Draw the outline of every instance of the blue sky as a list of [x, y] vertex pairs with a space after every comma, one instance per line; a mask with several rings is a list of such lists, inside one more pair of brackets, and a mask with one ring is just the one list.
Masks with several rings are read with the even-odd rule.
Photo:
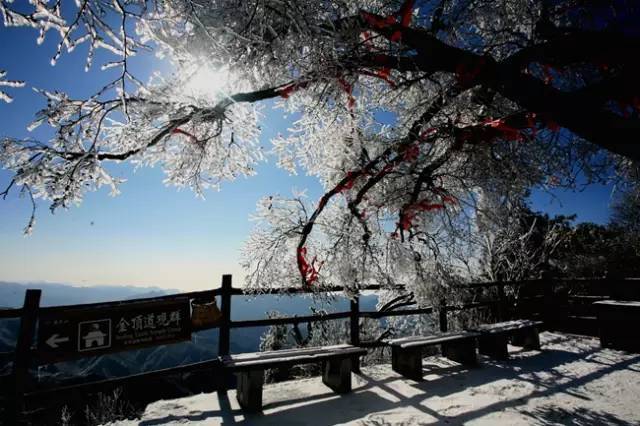
[[[37, 281], [66, 282], [81, 285], [114, 284], [146, 286], [151, 285], [188, 290], [217, 287], [222, 273], [233, 273], [239, 282], [242, 272], [238, 264], [241, 248], [253, 225], [249, 220], [259, 197], [276, 193], [289, 194], [292, 187], [311, 188], [310, 195], [319, 194], [319, 186], [313, 179], [303, 176], [291, 176], [266, 162], [258, 168], [258, 176], [224, 184], [220, 192], [209, 191], [204, 201], [195, 197], [192, 191], [163, 186], [163, 172], [157, 168], [145, 168], [135, 172], [127, 165], [117, 165], [117, 174], [129, 180], [121, 186], [122, 194], [114, 198], [108, 196], [108, 190], [88, 194], [80, 207], [49, 214], [47, 203], [39, 203], [36, 228], [33, 236], [23, 237], [22, 232], [30, 213], [30, 202], [17, 197], [15, 192], [0, 204], [0, 281]], [[8, 70], [8, 78], [25, 80], [28, 87], [9, 91], [15, 99], [11, 104], [0, 103], [0, 136], [48, 138], [46, 128], [31, 134], [25, 129], [37, 110], [45, 106], [42, 98], [29, 87], [64, 90], [75, 96], [90, 94], [113, 76], [99, 70], [102, 53], [97, 56], [92, 71], [84, 72], [85, 49], [79, 47], [73, 54], [63, 56], [55, 68], [48, 63], [55, 50], [55, 40], [49, 39], [41, 46], [36, 45], [34, 32], [27, 29], [6, 29], [0, 26], [0, 69]], [[611, 187], [595, 186], [577, 194], [566, 191], [555, 191], [557, 199], [537, 191], [532, 194], [532, 207], [552, 214], [578, 214], [578, 220], [602, 223], [608, 221]], [[279, 112], [267, 109], [263, 135], [264, 145], [278, 132], [285, 132], [288, 123]], [[144, 78], [158, 62], [147, 56], [133, 61], [133, 70]], [[0, 187], [5, 188], [12, 176], [9, 172], [0, 169]]]

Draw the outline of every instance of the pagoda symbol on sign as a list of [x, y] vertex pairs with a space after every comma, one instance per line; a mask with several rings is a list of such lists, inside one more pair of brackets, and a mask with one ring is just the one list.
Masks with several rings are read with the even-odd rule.
[[78, 351], [90, 351], [108, 348], [111, 346], [111, 319], [100, 319], [102, 320], [97, 320], [81, 322], [78, 325]]
[[95, 323], [92, 326], [92, 330], [82, 337], [84, 341], [84, 348], [90, 348], [94, 346], [94, 345], [100, 347], [105, 345], [104, 341], [107, 334], [101, 331], [100, 330], [99, 324]]

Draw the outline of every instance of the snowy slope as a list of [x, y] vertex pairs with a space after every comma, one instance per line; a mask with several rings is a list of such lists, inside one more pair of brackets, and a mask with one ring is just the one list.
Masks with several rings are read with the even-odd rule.
[[374, 425], [464, 424], [553, 425], [640, 424], [640, 355], [600, 349], [598, 339], [547, 332], [541, 334], [543, 352], [519, 352], [516, 347], [509, 362], [498, 362], [483, 358], [482, 368], [468, 370], [451, 361], [438, 357], [425, 358], [425, 380], [419, 383], [399, 377], [386, 365], [364, 368], [362, 374], [354, 375], [354, 393], [342, 396], [334, 394], [317, 378], [266, 385], [264, 393], [264, 411], [262, 415], [244, 416], [235, 399], [235, 392], [231, 391], [226, 395], [206, 394], [168, 401], [159, 401], [148, 406], [141, 419], [118, 423], [122, 425], [190, 424], [197, 425], [235, 424], [266, 425], [331, 425], [335, 424]]

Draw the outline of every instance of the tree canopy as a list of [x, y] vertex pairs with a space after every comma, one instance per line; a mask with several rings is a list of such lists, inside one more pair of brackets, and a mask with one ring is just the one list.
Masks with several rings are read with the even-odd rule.
[[[85, 192], [107, 185], [116, 193], [119, 183], [104, 166], [109, 162], [129, 161], [141, 165], [162, 165], [170, 184], [192, 187], [197, 193], [242, 175], [254, 175], [257, 162], [270, 159], [291, 173], [303, 171], [318, 178], [326, 191], [319, 200], [309, 200], [302, 192], [290, 198], [275, 196], [259, 201], [257, 215], [261, 221], [247, 242], [245, 261], [250, 287], [295, 284], [320, 287], [331, 282], [352, 285], [367, 282], [444, 282], [481, 273], [484, 235], [531, 187], [575, 187], [579, 178], [592, 182], [633, 177], [640, 157], [640, 86], [638, 61], [632, 60], [640, 50], [639, 7], [632, 1], [537, 0], [365, 0], [359, 1], [237, 0], [79, 0], [74, 3], [31, 0], [28, 6], [0, 0], [4, 26], [30, 26], [39, 40], [54, 36], [60, 41], [51, 63], [80, 44], [88, 44], [87, 68], [92, 65], [95, 50], [104, 49], [114, 57], [101, 68], [120, 70], [117, 78], [87, 99], [75, 99], [65, 93], [42, 91], [48, 105], [38, 113], [32, 127], [45, 124], [55, 129], [55, 137], [46, 141], [5, 137], [0, 140], [0, 163], [16, 174], [7, 191], [20, 189], [51, 202], [51, 210], [80, 202]], [[290, 131], [274, 139], [269, 150], [260, 145], [261, 104], [269, 99], [298, 118]], [[129, 70], [129, 58], [148, 50], [170, 60], [176, 72], [144, 83]], [[203, 68], [227, 76], [216, 90], [195, 93], [185, 90]], [[20, 77], [0, 73], [0, 100], [19, 95]]]

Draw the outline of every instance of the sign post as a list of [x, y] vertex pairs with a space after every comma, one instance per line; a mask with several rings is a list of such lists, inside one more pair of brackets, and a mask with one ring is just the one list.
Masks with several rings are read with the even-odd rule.
[[99, 305], [93, 308], [42, 309], [39, 320], [38, 339], [38, 360], [39, 364], [64, 361], [89, 356], [97, 356], [109, 353], [183, 341], [191, 339], [191, 325], [189, 299], [185, 297], [166, 301], [124, 303], [120, 305]]
[[41, 290], [29, 289], [26, 290], [15, 354], [13, 369], [14, 393], [9, 397], [12, 399], [7, 417], [9, 421], [8, 424], [23, 424], [24, 396], [28, 374], [28, 370], [30, 362], [31, 347], [33, 340], [41, 294]]

